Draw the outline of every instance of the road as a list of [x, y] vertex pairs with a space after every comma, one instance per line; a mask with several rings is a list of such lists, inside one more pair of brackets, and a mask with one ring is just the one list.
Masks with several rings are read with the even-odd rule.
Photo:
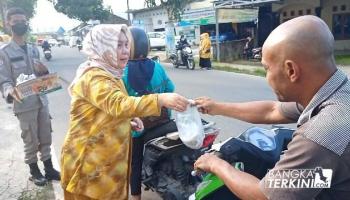
[[[188, 70], [184, 68], [175, 69], [169, 64], [164, 64], [166, 71], [175, 84], [178, 93], [192, 99], [201, 96], [208, 96], [214, 99], [222, 101], [244, 101], [251, 100], [274, 99], [274, 94], [268, 86], [264, 78], [248, 75], [231, 73], [213, 70]], [[49, 67], [51, 72], [57, 72], [62, 79], [63, 89], [50, 94], [49, 95], [51, 114], [53, 118], [53, 123], [55, 147], [58, 156], [68, 125], [70, 98], [67, 91], [68, 84], [73, 80], [77, 66], [84, 61], [85, 56], [75, 48], [63, 47], [52, 49], [53, 58], [49, 62], [45, 62]], [[233, 135], [236, 135], [253, 125], [236, 120], [215, 116], [202, 116], [205, 119], [216, 122], [217, 126], [221, 128], [221, 133], [218, 139], [221, 140]]]
[[[238, 101], [236, 102], [267, 99], [274, 99], [275, 97], [272, 91], [268, 86], [264, 78], [248, 75], [231, 73], [213, 70], [203, 70], [197, 69], [192, 71], [183, 68], [175, 69], [169, 64], [164, 64], [166, 71], [175, 84], [176, 88], [176, 92], [189, 98], [195, 98], [201, 96], [208, 96], [214, 99], [222, 101]], [[84, 61], [85, 56], [75, 48], [63, 47], [54, 47], [52, 50], [53, 58], [48, 62], [44, 62], [48, 65], [51, 72], [57, 72], [62, 79], [63, 89], [49, 94], [50, 105], [50, 109], [53, 120], [53, 138], [55, 151], [58, 159], [60, 156], [60, 150], [68, 127], [70, 100], [67, 90], [68, 84], [73, 80], [77, 66]], [[231, 136], [237, 135], [253, 125], [236, 120], [217, 116], [203, 116], [204, 119], [216, 122], [218, 127], [221, 128], [221, 133], [216, 141], [223, 140]], [[151, 193], [149, 199], [154, 199]]]

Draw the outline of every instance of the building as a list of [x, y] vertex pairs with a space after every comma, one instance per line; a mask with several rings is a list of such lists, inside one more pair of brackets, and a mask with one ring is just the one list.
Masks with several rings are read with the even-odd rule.
[[[84, 22], [75, 27], [67, 32], [66, 35], [65, 39], [64, 39], [67, 44], [68, 42], [70, 46], [74, 46], [76, 41], [79, 39], [80, 40], [82, 40], [85, 36], [94, 26], [99, 24], [101, 23], [100, 20], [89, 20], [88, 22]], [[102, 22], [105, 24], [128, 24], [128, 20], [113, 14], [111, 14], [107, 19]]]
[[282, 4], [272, 4], [272, 12], [277, 13], [279, 17], [279, 23], [282, 23], [288, 20], [298, 16], [307, 15], [315, 15], [321, 18], [326, 22], [333, 34], [335, 39], [335, 50], [339, 52], [350, 52], [350, 0], [284, 0]]
[[167, 12], [165, 8], [158, 6], [157, 7], [147, 8], [135, 10], [132, 10], [128, 11], [133, 15], [132, 25], [137, 26], [142, 28], [147, 32], [161, 31], [165, 31], [166, 25], [167, 24], [169, 20]]
[[[185, 7], [182, 15], [181, 16], [181, 21], [175, 22], [175, 35], [186, 35], [189, 42], [195, 44], [199, 44], [200, 36], [201, 33], [205, 32], [209, 33], [212, 38], [216, 36], [216, 27], [215, 10], [213, 6], [212, 0], [199, 0], [191, 3]], [[225, 9], [219, 10], [218, 18], [220, 37], [219, 36], [221, 42], [246, 37], [247, 31], [251, 31], [251, 34], [255, 34], [253, 27], [255, 27], [258, 16], [258, 8], [252, 9]], [[147, 8], [129, 11], [133, 16], [133, 25], [143, 28], [146, 32], [161, 31], [165, 31], [167, 24], [169, 20], [167, 12], [163, 7], [156, 7]]]

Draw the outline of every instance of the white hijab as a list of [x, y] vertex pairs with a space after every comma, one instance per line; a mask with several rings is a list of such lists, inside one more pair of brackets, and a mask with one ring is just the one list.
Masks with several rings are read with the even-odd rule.
[[103, 24], [93, 27], [92, 29], [86, 36], [83, 42], [83, 52], [88, 56], [88, 60], [80, 65], [76, 71], [76, 75], [74, 79], [69, 87], [69, 93], [73, 86], [80, 77], [87, 71], [92, 68], [99, 68], [104, 70], [110, 74], [117, 79], [121, 79], [123, 72], [123, 68], [118, 66], [118, 62], [117, 51], [119, 38], [120, 34], [125, 34], [130, 43], [131, 41], [131, 35], [126, 25], [108, 24]]

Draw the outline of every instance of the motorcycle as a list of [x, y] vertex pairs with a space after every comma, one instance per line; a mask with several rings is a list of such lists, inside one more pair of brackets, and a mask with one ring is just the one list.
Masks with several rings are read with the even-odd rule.
[[43, 50], [45, 59], [48, 61], [52, 58], [51, 50], [52, 49], [48, 48]]
[[262, 56], [262, 48], [260, 47], [256, 48], [248, 49], [245, 49], [243, 53], [243, 57], [245, 57], [247, 59], [252, 59], [261, 60]]
[[215, 127], [215, 123], [210, 123], [202, 120], [205, 134], [206, 135], [201, 148], [197, 149], [191, 149], [184, 145], [180, 139], [175, 122], [171, 121], [167, 123], [154, 128], [148, 131], [144, 136], [145, 144], [144, 157], [142, 171], [142, 183], [145, 187], [146, 191], [150, 189], [158, 193], [163, 199], [170, 200], [185, 200], [195, 191], [197, 186], [201, 180], [196, 177], [191, 176], [192, 167], [196, 159], [206, 151], [210, 149], [215, 139], [219, 133], [219, 129]]
[[189, 69], [194, 70], [195, 66], [192, 49], [191, 50], [190, 45], [184, 45], [182, 46], [178, 44], [176, 45], [176, 49], [169, 57], [169, 58], [175, 68], [177, 68], [181, 65], [186, 66], [188, 70]]
[[83, 50], [82, 49], [82, 44], [77, 44], [78, 50], [79, 51]]
[[[236, 138], [230, 138], [225, 141], [224, 142], [212, 145], [211, 149], [206, 152], [213, 153], [228, 162], [237, 169], [248, 173], [255, 176], [260, 179], [264, 177], [268, 170], [273, 168], [290, 141], [291, 141], [294, 130], [281, 127], [275, 127], [271, 129], [265, 129], [257, 127], [252, 127], [244, 132]], [[187, 199], [192, 200], [213, 200], [218, 198], [228, 200], [238, 200], [239, 198], [234, 195], [216, 175], [209, 173], [205, 173], [201, 175], [198, 171], [193, 171], [192, 175], [196, 176], [202, 179], [202, 181], [198, 186], [196, 192]]]
[[262, 58], [262, 48], [260, 47], [256, 48], [253, 48], [252, 51], [252, 58], [254, 59], [261, 60]]

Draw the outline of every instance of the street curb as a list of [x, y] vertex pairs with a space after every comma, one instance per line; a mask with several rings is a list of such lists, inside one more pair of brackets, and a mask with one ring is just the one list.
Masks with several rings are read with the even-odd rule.
[[[60, 181], [52, 181], [53, 193], [54, 191], [55, 200], [64, 200], [63, 190], [61, 186]], [[51, 147], [51, 158], [54, 168], [58, 170], [58, 171], [62, 171], [60, 169], [60, 166], [58, 160], [56, 156], [55, 150], [52, 144]]]

